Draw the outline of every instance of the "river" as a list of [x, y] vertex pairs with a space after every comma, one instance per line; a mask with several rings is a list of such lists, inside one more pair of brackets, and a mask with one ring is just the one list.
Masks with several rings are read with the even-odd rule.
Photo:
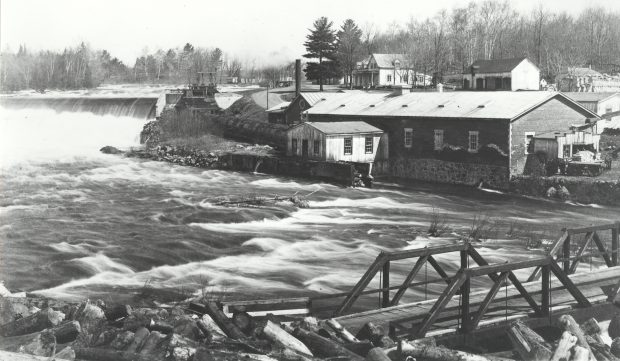
[[[458, 242], [458, 234], [447, 232], [439, 238], [425, 235], [434, 212], [452, 229], [465, 232], [474, 218], [487, 217], [493, 221], [492, 240], [482, 241], [482, 254], [494, 263], [539, 256], [544, 250], [525, 248], [526, 237], [554, 240], [562, 228], [617, 220], [620, 207], [563, 203], [512, 196], [460, 187], [379, 182], [374, 189], [352, 189], [310, 180], [194, 168], [99, 153], [98, 149], [107, 144], [122, 148], [138, 145], [139, 131], [147, 120], [149, 102], [158, 90], [122, 89], [104, 93], [111, 100], [92, 105], [104, 92], [78, 92], [51, 94], [35, 101], [36, 95], [20, 95], [21, 100], [3, 100], [0, 110], [0, 277], [9, 288], [70, 300], [99, 297], [109, 299], [132, 297], [146, 287], [200, 294], [201, 290], [229, 295], [263, 297], [325, 293], [349, 290], [381, 250], [396, 250]], [[298, 209], [286, 202], [263, 208], [231, 208], [215, 206], [208, 201], [221, 195], [291, 195], [296, 193], [309, 196], [310, 209]], [[457, 254], [438, 257], [447, 269], [454, 270], [460, 262]], [[518, 229], [521, 238], [507, 237], [510, 227]], [[398, 273], [412, 264], [393, 265]]]

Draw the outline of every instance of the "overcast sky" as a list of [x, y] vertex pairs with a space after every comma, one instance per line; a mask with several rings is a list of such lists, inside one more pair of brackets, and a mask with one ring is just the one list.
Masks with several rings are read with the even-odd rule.
[[[143, 0], [0, 0], [0, 40], [2, 49], [10, 48], [15, 51], [22, 43], [32, 50], [45, 49], [57, 50], [86, 41], [95, 49], [106, 49], [129, 65], [147, 48], [151, 50], [181, 46], [187, 42], [204, 47], [219, 47], [228, 54], [259, 59], [261, 63], [284, 62], [302, 55], [305, 37], [314, 20], [320, 16], [327, 16], [338, 26], [347, 18], [351, 18], [361, 25], [371, 22], [384, 29], [393, 22], [404, 23], [412, 16], [422, 19], [433, 15], [440, 9], [466, 5], [466, 0], [316, 0], [304, 1], [282, 0], [171, 0], [165, 1]], [[609, 10], [620, 11], [620, 0], [544, 0], [542, 6], [553, 11], [566, 11], [575, 15], [589, 5], [601, 6]], [[512, 6], [521, 12], [529, 13], [542, 0], [512, 0]]]

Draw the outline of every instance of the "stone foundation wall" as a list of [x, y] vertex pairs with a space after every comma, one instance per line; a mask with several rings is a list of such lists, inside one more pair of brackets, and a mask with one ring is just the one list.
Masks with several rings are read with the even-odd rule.
[[376, 162], [373, 167], [373, 175], [387, 175], [425, 181], [455, 184], [476, 185], [483, 181], [485, 185], [493, 188], [504, 189], [508, 189], [509, 179], [508, 167], [490, 165], [484, 164], [452, 162], [434, 159], [395, 159], [393, 160]]
[[[510, 182], [510, 186], [509, 190], [513, 193], [538, 197], [553, 197], [563, 200], [569, 200], [586, 204], [591, 204], [620, 205], [620, 181], [605, 181], [587, 177], [546, 177], [524, 176], [513, 176]], [[563, 194], [560, 198], [558, 192], [549, 192], [550, 188], [558, 189], [565, 188], [568, 194]]]

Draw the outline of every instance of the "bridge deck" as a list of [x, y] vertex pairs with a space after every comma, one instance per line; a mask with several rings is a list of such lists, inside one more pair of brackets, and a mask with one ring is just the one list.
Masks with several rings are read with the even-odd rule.
[[[431, 299], [424, 301], [399, 305], [391, 307], [341, 316], [335, 319], [354, 334], [367, 322], [372, 322], [387, 331], [390, 321], [401, 321], [410, 328], [412, 324], [419, 323], [428, 314], [436, 299]], [[601, 287], [616, 286], [620, 272], [620, 266], [616, 266], [591, 272], [574, 274], [569, 276], [572, 281], [587, 298], [592, 303], [600, 302], [608, 298]], [[527, 303], [513, 286], [509, 284], [507, 288], [502, 287], [487, 311], [481, 325], [487, 320], [500, 317], [513, 318], [526, 315], [532, 311]], [[456, 326], [459, 315], [460, 296], [455, 295], [441, 314], [434, 329], [451, 328]], [[552, 310], [568, 307], [576, 302], [558, 280], [553, 279], [551, 290], [551, 300]], [[473, 290], [470, 294], [470, 305], [472, 313], [477, 311], [478, 307], [486, 296], [488, 290]], [[541, 295], [541, 281], [534, 281], [522, 284], [531, 295]]]

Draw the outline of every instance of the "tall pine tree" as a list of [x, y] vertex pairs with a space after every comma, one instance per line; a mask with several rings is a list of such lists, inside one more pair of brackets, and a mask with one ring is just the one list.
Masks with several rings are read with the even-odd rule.
[[336, 38], [334, 30], [332, 28], [333, 23], [325, 17], [321, 17], [314, 22], [314, 27], [307, 36], [307, 40], [304, 44], [308, 53], [303, 56], [307, 58], [318, 59], [318, 63], [314, 62], [307, 62], [306, 77], [311, 80], [319, 80], [320, 90], [323, 91], [323, 87], [324, 79], [333, 77], [336, 72], [334, 69], [338, 68], [335, 63], [336, 43]]
[[352, 87], [352, 73], [355, 68], [357, 63], [362, 57], [362, 31], [352, 19], [346, 19], [337, 34], [337, 58], [345, 74], [345, 85], [348, 77], [348, 84], [351, 89]]

